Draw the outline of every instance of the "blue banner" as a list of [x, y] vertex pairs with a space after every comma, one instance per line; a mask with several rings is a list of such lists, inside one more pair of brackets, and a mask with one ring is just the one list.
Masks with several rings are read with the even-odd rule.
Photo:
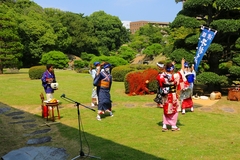
[[210, 45], [215, 36], [215, 35], [217, 32], [218, 31], [213, 31], [209, 28], [202, 27], [201, 30], [202, 28], [202, 33], [201, 33], [199, 38], [198, 47], [196, 52], [196, 56], [194, 58], [195, 64], [194, 68], [197, 73], [197, 71], [198, 67], [203, 57]]

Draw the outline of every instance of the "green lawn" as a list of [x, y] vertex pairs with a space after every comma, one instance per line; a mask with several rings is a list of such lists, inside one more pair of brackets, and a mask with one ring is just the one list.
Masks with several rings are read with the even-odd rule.
[[[189, 112], [184, 116], [179, 114], [178, 126], [182, 129], [178, 132], [161, 132], [162, 118], [162, 109], [158, 108], [154, 105], [153, 99], [155, 95], [137, 96], [129, 96], [124, 93], [124, 84], [121, 82], [113, 82], [111, 94], [112, 96], [114, 117], [106, 117], [99, 121], [96, 120], [96, 113], [84, 107], [90, 105], [91, 99], [92, 79], [89, 74], [80, 74], [73, 71], [61, 70], [56, 70], [55, 72], [60, 89], [55, 92], [55, 98], [59, 99], [62, 103], [60, 111], [61, 117], [60, 124], [51, 126], [53, 140], [47, 145], [66, 149], [70, 159], [78, 155], [80, 147], [78, 128], [78, 118], [77, 109], [73, 104], [59, 97], [64, 93], [69, 98], [82, 104], [80, 108], [81, 127], [84, 131], [82, 135], [82, 145], [86, 154], [89, 146], [91, 150], [90, 154], [96, 156], [100, 157], [104, 160], [155, 160], [164, 159], [173, 160], [177, 159], [212, 160], [220, 159], [225, 160], [240, 158], [239, 148], [240, 140], [239, 134], [240, 128], [239, 102], [228, 101], [224, 97], [218, 102], [204, 111], [203, 106], [198, 106], [193, 113]], [[17, 74], [6, 74], [0, 75], [0, 102], [8, 105], [14, 107], [14, 109], [27, 111], [30, 116], [34, 116], [40, 124], [46, 121], [41, 118], [40, 101], [39, 93], [43, 92], [40, 80], [30, 80], [28, 76], [28, 69], [23, 69]], [[10, 144], [5, 147], [1, 154], [14, 149], [13, 143], [16, 149], [24, 146], [23, 139], [19, 138], [22, 134], [21, 129], [10, 126], [5, 122], [4, 115], [0, 115], [0, 124], [9, 128], [0, 134], [3, 137], [14, 129], [16, 135], [10, 134], [12, 140], [7, 140]], [[234, 112], [226, 112], [223, 108], [231, 108]], [[5, 146], [1, 140], [0, 146]]]

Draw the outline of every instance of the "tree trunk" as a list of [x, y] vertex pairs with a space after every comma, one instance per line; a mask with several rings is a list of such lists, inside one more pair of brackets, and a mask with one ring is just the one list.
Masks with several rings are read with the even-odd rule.
[[[0, 74], [3, 74], [3, 67], [0, 63]], [[1, 59], [0, 62], [1, 64]]]
[[219, 57], [217, 53], [210, 53], [209, 60], [208, 59], [209, 63], [210, 69], [209, 68], [210, 72], [215, 72], [213, 73], [219, 74]]

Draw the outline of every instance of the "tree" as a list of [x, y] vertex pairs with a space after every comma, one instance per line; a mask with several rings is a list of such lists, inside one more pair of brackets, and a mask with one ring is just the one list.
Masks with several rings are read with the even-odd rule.
[[[207, 54], [203, 57], [202, 64], [207, 63], [210, 67], [208, 71], [212, 71], [219, 74], [219, 64], [231, 60], [235, 54], [239, 54], [239, 51], [236, 47], [238, 37], [239, 39], [240, 21], [239, 19], [240, 15], [240, 1], [232, 0], [224, 1], [226, 0], [187, 0], [184, 4], [183, 10], [179, 12], [177, 16], [170, 26], [173, 30], [178, 31], [176, 30], [182, 27], [190, 31], [186, 36], [180, 37], [176, 40], [174, 46], [176, 47], [173, 49], [183, 48], [187, 51], [191, 51], [196, 50], [197, 42], [197, 38], [201, 32], [200, 27], [202, 25], [214, 29], [218, 31], [213, 41], [212, 46], [206, 53]], [[196, 29], [198, 30], [196, 33]]]
[[148, 24], [146, 25], [145, 25], [138, 30], [135, 34], [138, 35], [144, 35], [149, 37], [150, 43], [150, 44], [157, 43], [161, 44], [162, 43], [162, 39], [163, 37], [162, 32], [161, 34], [162, 28], [158, 25], [160, 24]]
[[22, 52], [23, 46], [20, 41], [20, 39], [17, 32], [17, 24], [15, 18], [16, 13], [14, 11], [4, 4], [1, 4], [0, 7], [0, 74], [4, 73], [3, 72], [3, 68], [5, 67], [9, 67], [13, 68], [14, 67], [18, 68], [21, 66], [21, 62], [19, 62], [19, 59], [22, 55], [21, 50]]
[[148, 56], [146, 57], [149, 57], [151, 59], [155, 58], [153, 57], [156, 56], [162, 53], [163, 48], [162, 47], [159, 43], [155, 43], [151, 45], [146, 48], [146, 49], [142, 52]]
[[18, 32], [21, 38], [21, 43], [24, 44], [23, 56], [22, 60], [24, 67], [30, 67], [39, 64], [39, 62], [43, 54], [55, 49], [57, 38], [57, 37], [51, 24], [46, 21], [47, 17], [44, 11], [44, 9], [32, 1], [28, 0], [18, 0], [14, 6], [15, 11], [17, 12], [18, 22]]
[[72, 41], [70, 45], [68, 47], [65, 53], [72, 54], [81, 57], [81, 53], [84, 52], [91, 53], [97, 55], [99, 55], [97, 48], [99, 43], [98, 39], [94, 34], [94, 26], [90, 23], [89, 22], [88, 18], [84, 17], [83, 14], [79, 14], [68, 12], [67, 12], [62, 16], [61, 15], [60, 20], [63, 25], [63, 26], [67, 28], [67, 31], [71, 37]]
[[55, 41], [55, 45], [54, 49], [57, 50], [61, 51], [65, 53], [68, 53], [68, 49], [72, 42], [72, 38], [68, 32], [67, 27], [62, 24], [61, 20], [65, 13], [65, 12], [62, 11], [58, 9], [47, 8], [43, 10], [45, 12], [47, 17], [49, 18], [45, 19], [50, 23], [53, 29], [55, 34], [57, 37]]
[[136, 54], [136, 52], [131, 48], [127, 46], [121, 46], [118, 51], [118, 55], [122, 58], [128, 61], [129, 63], [133, 58], [134, 60], [134, 58]]
[[93, 13], [88, 17], [91, 24], [93, 24], [94, 29], [94, 33], [95, 37], [97, 37], [99, 43], [98, 46], [101, 50], [102, 48], [102, 53], [100, 54], [106, 55], [110, 54], [108, 52], [112, 50], [117, 50], [123, 44], [128, 41], [129, 34], [130, 34], [125, 27], [123, 27], [122, 23], [118, 17], [107, 14], [103, 11], [99, 11]]
[[63, 69], [64, 68], [68, 67], [68, 64], [69, 60], [67, 56], [63, 53], [59, 51], [50, 51], [50, 52], [43, 54], [41, 61], [40, 59], [40, 64], [46, 65], [47, 64], [53, 64], [55, 68]]
[[135, 34], [137, 35], [132, 35], [131, 42], [130, 41], [128, 45], [130, 45], [128, 46], [134, 49], [138, 52], [142, 52], [143, 49], [150, 45], [150, 41], [148, 36], [142, 35], [141, 35]]

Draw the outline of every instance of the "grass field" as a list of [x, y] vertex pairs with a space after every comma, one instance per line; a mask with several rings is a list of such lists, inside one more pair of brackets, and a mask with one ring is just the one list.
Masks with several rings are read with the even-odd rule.
[[[55, 93], [55, 98], [59, 99], [62, 103], [60, 109], [61, 119], [57, 120], [61, 124], [51, 125], [51, 133], [45, 133], [52, 137], [52, 141], [44, 144], [36, 145], [37, 146], [52, 146], [66, 149], [70, 159], [79, 154], [80, 144], [79, 140], [77, 108], [71, 103], [59, 97], [64, 93], [68, 98], [81, 103], [80, 110], [81, 126], [84, 132], [82, 141], [82, 145], [85, 153], [87, 153], [90, 147], [90, 154], [96, 156], [100, 157], [104, 160], [157, 160], [161, 159], [172, 160], [186, 160], [184, 159], [195, 160], [219, 160], [240, 159], [239, 149], [240, 139], [240, 118], [239, 111], [240, 102], [227, 101], [225, 96], [212, 106], [196, 104], [195, 113], [188, 112], [184, 115], [179, 114], [178, 126], [182, 129], [178, 132], [161, 132], [162, 118], [162, 109], [156, 107], [153, 101], [155, 95], [135, 96], [129, 96], [124, 93], [124, 84], [121, 82], [113, 82], [111, 93], [112, 96], [114, 117], [106, 117], [99, 121], [96, 120], [96, 113], [83, 106], [90, 106], [91, 97], [92, 81], [90, 74], [80, 74], [73, 71], [63, 70], [55, 70], [59, 88]], [[17, 111], [21, 110], [26, 112], [25, 116], [36, 119], [41, 130], [40, 124], [43, 124], [46, 120], [41, 118], [40, 98], [39, 95], [43, 90], [40, 80], [30, 80], [28, 76], [28, 69], [21, 69], [19, 73], [13, 74], [6, 74], [0, 75], [0, 102], [6, 105], [10, 106]], [[26, 141], [28, 137], [23, 137], [24, 134], [31, 132], [31, 130], [24, 130], [22, 126], [10, 124], [11, 119], [3, 114], [0, 114], [0, 157], [13, 150], [26, 146]]]

